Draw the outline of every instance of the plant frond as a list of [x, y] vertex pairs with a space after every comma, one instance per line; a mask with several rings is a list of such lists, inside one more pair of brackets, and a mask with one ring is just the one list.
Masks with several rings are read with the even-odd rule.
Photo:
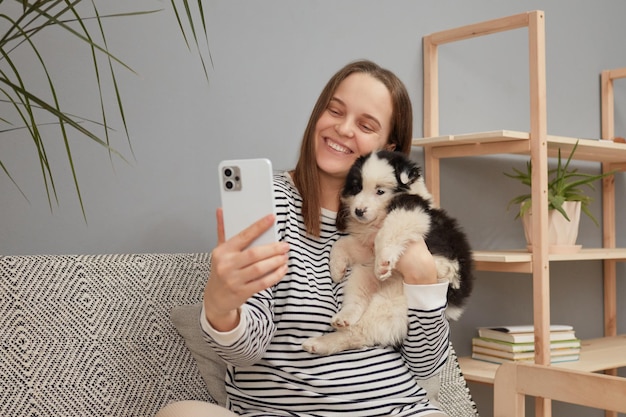
[[[111, 58], [107, 56], [107, 60], [109, 67], [109, 73], [111, 77], [115, 93], [119, 113], [122, 121], [127, 142], [132, 155], [136, 159], [133, 147], [131, 142], [127, 123], [123, 105], [114, 67]], [[105, 33], [95, 2], [92, 0], [92, 4], [96, 15], [98, 18], [98, 24], [104, 47], [108, 50], [108, 46]], [[102, 100], [102, 92], [100, 93], [104, 126], [106, 126], [105, 109]], [[105, 128], [105, 132], [107, 139], [107, 143], [110, 144], [108, 130]], [[109, 153], [110, 160], [112, 161], [112, 156], [110, 152]], [[100, 90], [100, 84], [98, 80], [98, 85]]]
[[[4, 50], [0, 48], [0, 52], [5, 61], [9, 66], [19, 85], [12, 83], [4, 70], [0, 71], [0, 83], [4, 83], [10, 87], [12, 91], [16, 93], [16, 99], [4, 89], [1, 90], [8, 98], [13, 103], [14, 107], [24, 122], [26, 126], [30, 126], [29, 131], [38, 152], [42, 174], [49, 204], [50, 209], [52, 210], [52, 195], [58, 203], [58, 197], [54, 183], [51, 168], [47, 158], [44, 145], [37, 125], [30, 98], [26, 95], [20, 94], [20, 90], [25, 91], [25, 86], [20, 73], [10, 57]], [[31, 45], [36, 55], [41, 58], [33, 44], [28, 40]], [[21, 103], [24, 111], [18, 106], [17, 102]]]
[[[35, 119], [31, 108], [22, 101], [23, 107], [20, 107], [16, 101], [11, 102], [24, 123], [24, 127], [28, 129], [37, 150], [42, 174], [43, 178], [50, 210], [52, 210], [52, 197], [54, 197], [58, 205], [58, 199], [50, 165], [46, 154], [44, 145], [38, 129], [37, 125], [32, 126], [28, 124], [29, 120]], [[8, 93], [5, 89], [0, 88], [4, 95], [8, 95]]]
[[[63, 112], [59, 111], [55, 107], [50, 105], [45, 101], [20, 87], [9, 82], [9, 83], [14, 89], [39, 105], [43, 109], [50, 113], [75, 129], [95, 142], [106, 148], [126, 162], [128, 162], [124, 156], [106, 143], [96, 135], [87, 129], [81, 126], [80, 123], [76, 121]], [[1, 78], [0, 81], [4, 81]]]
[[[57, 126], [63, 141], [74, 184], [85, 222], [87, 218], [75, 167], [75, 156], [70, 146], [69, 133], [72, 129], [107, 149], [112, 162], [114, 156], [128, 162], [124, 156], [113, 148], [109, 134], [113, 129], [109, 126], [110, 110], [105, 104], [104, 82], [110, 76], [117, 103], [117, 109], [131, 153], [135, 158], [135, 153], [131, 143], [127, 119], [122, 102], [122, 95], [116, 73], [118, 66], [137, 74], [132, 68], [110, 52], [103, 24], [103, 19], [139, 16], [159, 12], [163, 9], [101, 15], [94, 0], [90, 0], [92, 13], [83, 15], [82, 0], [15, 0], [20, 3], [22, 13], [13, 17], [0, 12], [1, 31], [0, 36], [0, 96], [4, 96], [0, 102], [11, 106], [21, 120], [22, 126], [14, 126], [11, 119], [3, 114], [0, 121], [11, 127], [1, 129], [0, 134], [26, 128], [37, 150], [49, 206], [52, 211], [54, 201], [59, 204], [53, 173], [40, 128], [49, 125]], [[100, 120], [95, 121], [72, 114], [63, 110], [51, 75], [35, 44], [35, 36], [43, 36], [46, 28], [58, 27], [89, 48], [99, 95]], [[177, 6], [177, 0], [171, 0], [178, 24], [188, 49], [195, 44], [207, 82], [208, 74], [206, 55], [201, 48], [201, 43], [206, 42], [209, 62], [213, 64], [202, 0], [198, 0], [195, 9], [189, 0], [182, 0], [182, 5]], [[17, 49], [26, 46], [34, 53], [47, 83], [46, 93], [41, 94], [20, 76], [20, 70], [11, 59], [10, 55]], [[5, 173], [17, 187], [16, 182], [9, 172], [6, 164], [0, 160], [1, 171]], [[96, 21], [100, 37], [87, 26], [87, 21]], [[40, 121], [42, 115], [48, 114], [57, 121]], [[93, 123], [98, 127], [84, 126], [85, 122]], [[199, 10], [200, 22], [193, 20]], [[101, 127], [105, 133], [97, 133]], [[18, 187], [21, 194], [26, 197], [24, 192]], [[200, 34], [204, 30], [204, 39]]]
[[26, 201], [30, 204], [30, 200], [28, 199], [26, 195], [11, 175], [6, 167], [2, 161], [0, 159], [0, 166], [7, 176], [18, 190]]
[[[45, 18], [49, 20], [48, 25], [54, 25], [62, 28], [84, 42], [88, 44], [93, 48], [106, 55], [133, 73], [137, 74], [132, 68], [120, 59], [115, 56], [106, 49], [95, 42], [89, 37], [80, 33], [75, 30], [64, 21], [58, 19], [57, 16], [53, 16], [42, 10], [35, 10]], [[74, 11], [76, 17], [75, 21], [79, 23], [83, 28], [84, 26], [83, 19]], [[70, 5], [62, 13], [74, 10]], [[80, 0], [76, 1], [80, 3]]]
[[[208, 72], [204, 57], [200, 50], [200, 44], [189, 2], [188, 0], [182, 0], [184, 10], [187, 18], [187, 22], [192, 33], [191, 33], [207, 80], [209, 79]], [[189, 50], [191, 50], [191, 48], [187, 34], [182, 22], [180, 9], [176, 4], [176, 0], [170, 0], [172, 8], [176, 17], [181, 33]], [[208, 46], [208, 34], [201, 0], [198, 0], [198, 8], [200, 12], [202, 27], [204, 31], [207, 44]], [[208, 52], [211, 65], [213, 67], [213, 60], [209, 47]]]

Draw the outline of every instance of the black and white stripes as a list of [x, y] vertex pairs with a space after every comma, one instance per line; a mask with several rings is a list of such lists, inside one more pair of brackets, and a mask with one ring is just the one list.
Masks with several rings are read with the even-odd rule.
[[241, 309], [245, 324], [238, 342], [222, 345], [219, 333], [208, 338], [209, 344], [229, 363], [226, 384], [232, 410], [240, 414], [254, 416], [294, 415], [301, 416], [328, 416], [340, 413], [362, 416], [398, 415], [403, 416], [424, 415], [434, 410], [425, 400], [426, 392], [417, 385], [416, 379], [426, 378], [439, 371], [448, 356], [448, 325], [444, 316], [445, 293], [433, 295], [425, 304], [410, 295], [413, 289], [407, 287], [410, 317], [409, 334], [400, 348], [381, 347], [352, 350], [329, 356], [318, 356], [304, 351], [301, 346], [305, 340], [331, 331], [330, 318], [340, 310], [344, 283], [334, 284], [329, 273], [329, 256], [332, 245], [340, 236], [335, 227], [335, 213], [323, 211], [321, 235], [319, 239], [306, 235], [301, 212], [301, 198], [286, 173], [275, 176], [275, 191], [279, 232], [282, 239], [290, 244], [289, 271], [286, 277], [275, 286], [256, 295]]

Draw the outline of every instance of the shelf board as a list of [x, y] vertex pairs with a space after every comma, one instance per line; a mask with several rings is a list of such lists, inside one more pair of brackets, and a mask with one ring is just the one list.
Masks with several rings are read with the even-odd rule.
[[[582, 248], [579, 252], [573, 253], [549, 253], [549, 261], [565, 261], [588, 260], [626, 260], [626, 248]], [[520, 250], [498, 251], [473, 251], [473, 258], [475, 261], [508, 263], [517, 262], [532, 262], [532, 253], [522, 249]]]
[[[525, 250], [510, 250], [508, 251], [473, 251], [473, 257], [476, 270], [485, 271], [508, 272], [532, 273], [532, 253]], [[587, 249], [583, 248], [579, 252], [567, 254], [557, 253], [553, 253], [548, 256], [549, 261], [575, 261], [598, 260], [605, 260], [626, 261], [626, 248], [591, 248]]]
[[[578, 361], [553, 364], [552, 366], [567, 369], [589, 372], [595, 372], [622, 367], [626, 366], [626, 335], [620, 335], [618, 336], [584, 340], [582, 342], [580, 359]], [[471, 359], [470, 357], [460, 357], [459, 362], [460, 366], [466, 380], [480, 383], [493, 384], [496, 371], [500, 365], [493, 363]]]
[[[449, 135], [426, 138], [415, 138], [412, 142], [413, 146], [441, 150], [441, 157], [455, 157], [486, 154], [507, 153], [530, 154], [530, 133], [506, 130], [493, 131], [454, 135]], [[548, 135], [548, 152], [551, 157], [556, 157], [560, 148], [562, 155], [566, 156], [570, 153], [577, 141], [576, 160], [582, 160], [622, 164], [626, 164], [626, 144], [618, 143], [608, 140], [590, 139]], [[458, 153], [453, 149], [458, 147]]]
[[464, 144], [479, 144], [491, 142], [529, 141], [530, 135], [528, 132], [523, 132], [507, 130], [499, 130], [495, 131], [481, 132], [453, 135], [446, 135], [434, 137], [422, 138], [414, 138], [412, 142], [413, 146], [425, 147], [440, 146], [456, 146]]

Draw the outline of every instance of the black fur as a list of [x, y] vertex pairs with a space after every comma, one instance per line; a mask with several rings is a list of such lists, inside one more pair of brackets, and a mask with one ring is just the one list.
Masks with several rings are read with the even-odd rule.
[[435, 255], [443, 256], [449, 259], [457, 260], [459, 264], [460, 288], [449, 286], [447, 295], [449, 304], [459, 307], [463, 306], [473, 289], [473, 263], [470, 246], [466, 236], [458, 224], [457, 220], [448, 215], [444, 209], [432, 207], [429, 201], [418, 195], [405, 193], [395, 196], [388, 206], [388, 214], [395, 209], [411, 210], [420, 207], [431, 217], [431, 228], [425, 239], [430, 252]]

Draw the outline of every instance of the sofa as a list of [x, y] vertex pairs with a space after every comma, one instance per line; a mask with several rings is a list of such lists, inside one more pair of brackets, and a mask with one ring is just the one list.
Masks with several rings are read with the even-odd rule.
[[[158, 410], [170, 402], [192, 399], [224, 404], [226, 400], [223, 379], [225, 368], [221, 360], [204, 346], [198, 321], [202, 292], [209, 272], [210, 254], [34, 255], [30, 256], [0, 256], [0, 416], [81, 416], [154, 416]], [[424, 382], [429, 394], [452, 417], [477, 416], [476, 406], [466, 386], [452, 347], [449, 359], [441, 374]]]

